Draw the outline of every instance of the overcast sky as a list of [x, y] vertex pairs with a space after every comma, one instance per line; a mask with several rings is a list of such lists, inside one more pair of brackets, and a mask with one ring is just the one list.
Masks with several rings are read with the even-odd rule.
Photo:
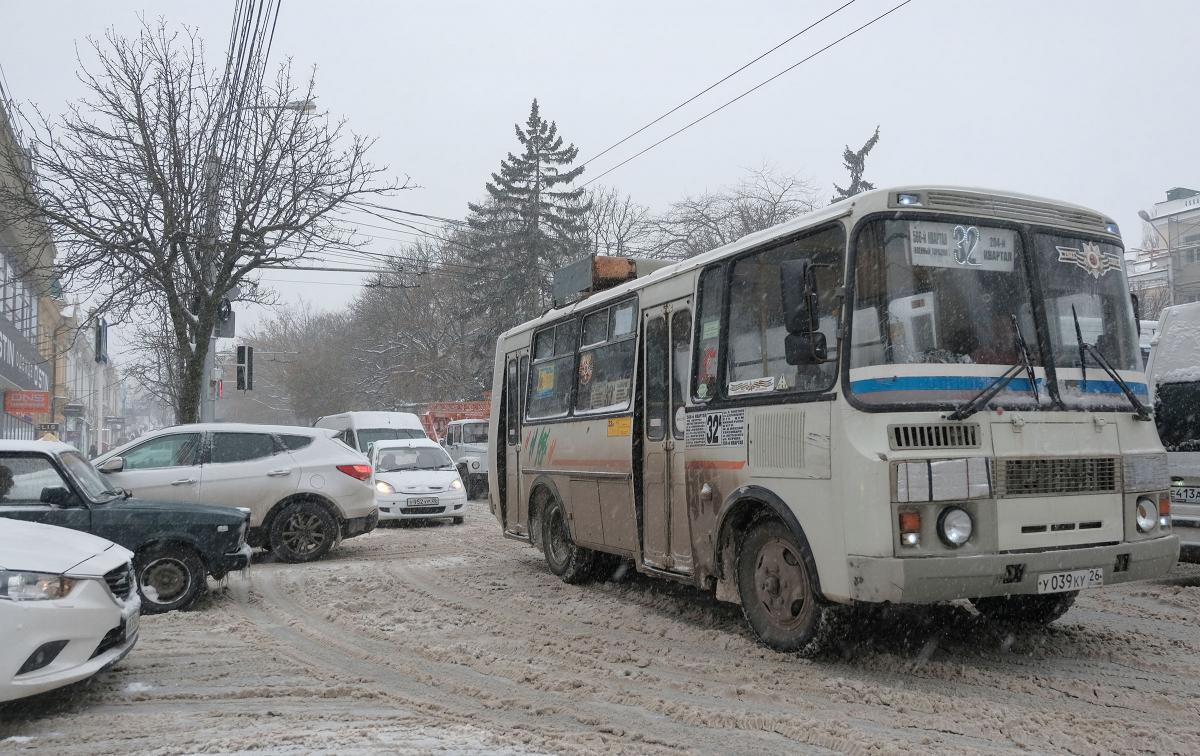
[[[867, 161], [867, 178], [880, 186], [928, 182], [1010, 189], [1084, 204], [1117, 218], [1129, 247], [1141, 243], [1137, 210], [1151, 207], [1173, 185], [1200, 187], [1200, 98], [1191, 93], [1200, 65], [1195, 49], [1200, 3], [1114, 0], [972, 2], [917, 0], [601, 180], [656, 210], [685, 195], [733, 183], [750, 167], [766, 164], [806, 177], [828, 195], [833, 182], [846, 183], [839, 155], [847, 141], [857, 148], [879, 124], [882, 139]], [[532, 97], [585, 159], [845, 2], [645, 2], [388, 2], [283, 0], [272, 57], [290, 56], [299, 70], [316, 65], [319, 106], [379, 140], [374, 157], [421, 186], [388, 201], [397, 207], [460, 219], [506, 153], [517, 148], [512, 124], [525, 121]], [[0, 11], [0, 59], [13, 97], [55, 112], [83, 91], [76, 79], [75, 44], [109, 28], [134, 33], [139, 13], [196, 26], [209, 42], [213, 64], [220, 62], [234, 3], [107, 0], [103, 3], [7, 2]], [[849, 8], [774, 53], [671, 118], [587, 167], [586, 180], [893, 6], [901, 0], [859, 0]], [[356, 294], [357, 274], [277, 272], [272, 275], [285, 302], [305, 298], [320, 307], [340, 307]], [[380, 252], [403, 242], [378, 239]], [[242, 326], [262, 313], [239, 313]], [[366, 232], [406, 239], [400, 234], [364, 228]]]

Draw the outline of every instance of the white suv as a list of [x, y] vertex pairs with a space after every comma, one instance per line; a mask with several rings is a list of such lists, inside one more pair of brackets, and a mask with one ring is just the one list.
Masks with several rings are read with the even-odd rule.
[[163, 501], [212, 503], [249, 509], [251, 514], [248, 543], [271, 550], [281, 561], [304, 562], [322, 558], [340, 538], [350, 538], [374, 530], [378, 520], [370, 466], [363, 455], [332, 437], [335, 432], [320, 428], [224, 423], [175, 426], [155, 431], [100, 456], [93, 462], [115, 487], [125, 488], [141, 498]]

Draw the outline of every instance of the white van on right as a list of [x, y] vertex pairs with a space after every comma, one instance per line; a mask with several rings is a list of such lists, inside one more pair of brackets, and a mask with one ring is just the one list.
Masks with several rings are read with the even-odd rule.
[[1161, 440], [1167, 451], [1169, 472], [1171, 477], [1171, 511], [1176, 534], [1180, 537], [1181, 561], [1200, 561], [1200, 302], [1165, 307], [1159, 319], [1158, 332], [1153, 342], [1147, 372], [1154, 402], [1155, 418]]

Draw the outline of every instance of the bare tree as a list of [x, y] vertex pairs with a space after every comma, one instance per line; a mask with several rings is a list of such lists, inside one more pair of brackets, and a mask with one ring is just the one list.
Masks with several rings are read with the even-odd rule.
[[384, 170], [366, 160], [373, 141], [347, 132], [345, 124], [312, 114], [314, 78], [296, 82], [287, 63], [271, 78], [265, 76], [266, 31], [233, 35], [223, 72], [210, 68], [195, 30], [173, 31], [160, 21], [128, 39], [110, 31], [102, 41], [91, 41], [92, 62], [78, 64], [87, 95], [54, 119], [38, 111], [24, 120], [32, 148], [4, 150], [0, 166], [24, 178], [15, 188], [0, 191], [0, 222], [41, 228], [35, 243], [55, 242], [59, 254], [55, 271], [69, 288], [89, 294], [91, 307], [111, 321], [146, 324], [155, 341], [145, 355], [162, 361], [142, 371], [143, 385], [173, 405], [179, 422], [195, 421], [207, 377], [203, 373], [212, 331], [231, 291], [241, 288], [241, 300], [268, 302], [271, 292], [249, 285], [258, 271], [294, 267], [297, 261], [330, 249], [358, 246], [352, 231], [334, 216], [361, 197], [404, 187], [382, 179]]
[[633, 201], [629, 195], [621, 196], [618, 190], [608, 187], [598, 187], [589, 191], [585, 198], [589, 208], [583, 219], [587, 250], [592, 254], [623, 256], [634, 256], [646, 253], [652, 244], [652, 228], [649, 222], [649, 208]]
[[819, 196], [810, 182], [796, 176], [777, 174], [767, 167], [749, 171], [748, 176], [733, 187], [686, 198], [672, 204], [665, 213], [651, 221], [655, 239], [653, 256], [669, 259], [683, 259], [711, 250], [754, 232], [765, 229], [815, 209], [819, 204]]

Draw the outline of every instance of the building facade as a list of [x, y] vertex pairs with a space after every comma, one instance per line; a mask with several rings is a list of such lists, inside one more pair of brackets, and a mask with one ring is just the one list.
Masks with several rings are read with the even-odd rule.
[[1127, 261], [1127, 267], [1131, 290], [1139, 294], [1143, 301], [1157, 303], [1158, 307], [1200, 301], [1200, 191], [1177, 186], [1167, 191], [1165, 200], [1155, 204], [1152, 211], [1146, 213], [1144, 219], [1150, 228], [1144, 249], [1132, 250]]
[[[4, 396], [3, 411], [0, 415], [0, 437], [8, 439], [34, 439], [36, 415], [42, 414], [41, 406], [49, 404], [50, 382], [45, 361], [38, 347], [41, 297], [49, 291], [55, 249], [45, 241], [46, 235], [23, 224], [0, 222], [0, 389]], [[0, 160], [0, 182], [9, 187], [15, 186], [18, 178], [10, 168], [14, 163], [27, 169], [20, 137], [12, 122], [6, 93], [0, 88], [0, 155], [16, 156], [18, 160]]]

